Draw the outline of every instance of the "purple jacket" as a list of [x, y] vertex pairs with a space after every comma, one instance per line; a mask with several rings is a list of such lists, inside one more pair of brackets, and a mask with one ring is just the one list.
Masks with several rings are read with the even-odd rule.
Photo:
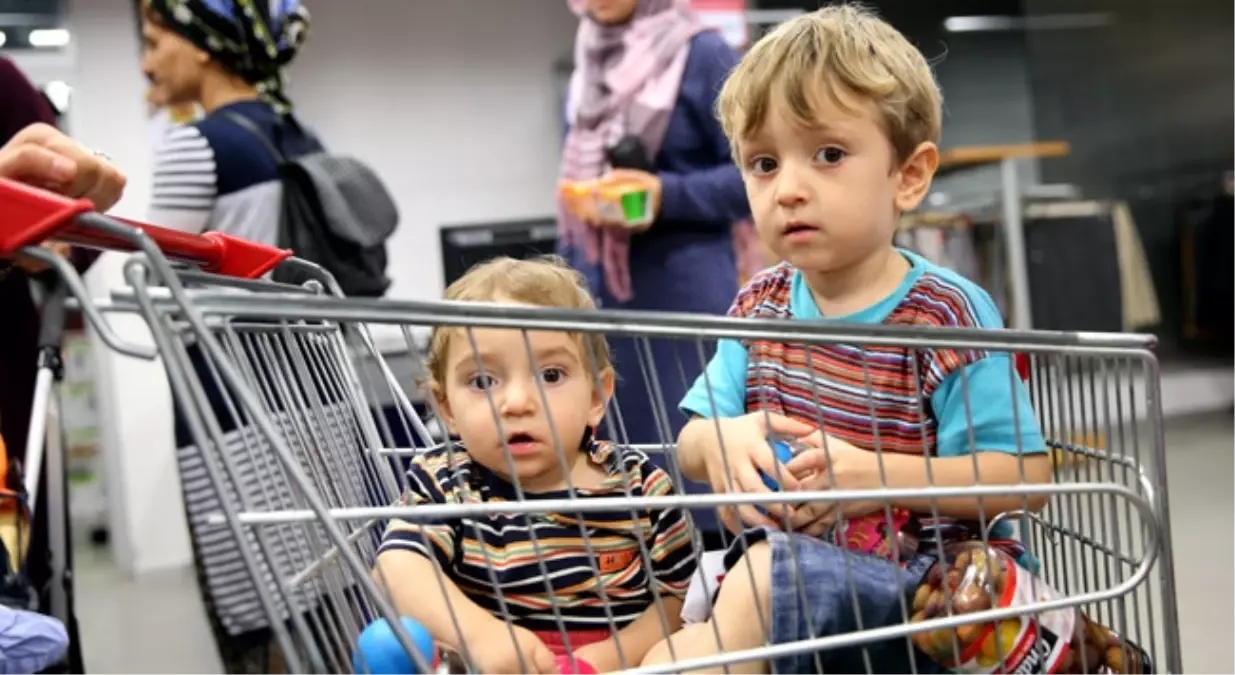
[[[4, 317], [5, 329], [0, 332], [0, 413], [0, 430], [10, 455], [23, 452], [29, 427], [36, 368], [39, 315], [30, 293], [27, 274], [16, 269], [0, 283], [0, 317]], [[0, 102], [0, 145], [4, 144], [25, 127], [40, 122], [56, 125], [56, 117], [42, 94], [9, 59], [0, 56], [0, 92], [4, 92]], [[88, 250], [75, 250], [72, 261], [80, 272], [84, 272], [98, 255]]]

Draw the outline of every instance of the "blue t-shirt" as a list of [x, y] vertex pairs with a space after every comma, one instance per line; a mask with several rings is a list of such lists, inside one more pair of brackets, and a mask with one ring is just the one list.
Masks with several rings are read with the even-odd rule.
[[[867, 449], [882, 447], [885, 451], [924, 453], [922, 439], [934, 438], [933, 456], [954, 457], [982, 451], [1030, 454], [1046, 453], [1046, 446], [1025, 385], [1016, 375], [1008, 353], [967, 350], [888, 348], [876, 351], [853, 345], [829, 345], [805, 355], [806, 345], [763, 344], [752, 369], [747, 347], [739, 340], [719, 339], [716, 353], [679, 405], [686, 416], [729, 418], [762, 408], [769, 400], [806, 418], [822, 417], [826, 432]], [[909, 251], [901, 251], [912, 267], [895, 291], [881, 301], [848, 316], [831, 318], [822, 316], [800, 271], [785, 263], [760, 273], [742, 290], [730, 311], [729, 316], [894, 325], [930, 331], [932, 327], [1002, 329], [1002, 319], [989, 295], [976, 284]], [[992, 530], [992, 537], [1013, 537], [1012, 523], [1004, 521]], [[1034, 560], [1023, 556], [1022, 562], [1035, 568]], [[758, 388], [747, 391], [752, 381]]]
[[[1025, 385], [1018, 380], [1010, 384], [1010, 356], [1005, 353], [992, 353], [964, 367], [964, 382], [959, 368], [950, 373], [930, 395], [929, 408], [937, 425], [936, 456], [947, 457], [969, 454], [970, 450], [1034, 453], [1045, 452], [1046, 446]], [[869, 307], [844, 317], [828, 318], [821, 314], [801, 273], [793, 269], [789, 283], [789, 312], [793, 320], [882, 324], [909, 301], [927, 277], [963, 294], [969, 301], [970, 314], [976, 321], [975, 328], [1003, 329], [1002, 319], [990, 296], [974, 283], [909, 251], [902, 251], [912, 267], [900, 285], [889, 296]], [[746, 349], [739, 340], [723, 339], [718, 341], [716, 354], [680, 403], [680, 407], [685, 414], [703, 417], [736, 417], [746, 413], [748, 356]], [[965, 388], [970, 401], [980, 401], [982, 405], [965, 406]], [[970, 420], [974, 430], [972, 445], [969, 435]]]

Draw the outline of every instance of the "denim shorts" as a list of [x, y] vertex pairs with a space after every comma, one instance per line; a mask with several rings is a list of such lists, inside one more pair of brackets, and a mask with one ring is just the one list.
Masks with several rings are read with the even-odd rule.
[[[782, 645], [812, 638], [850, 633], [863, 629], [898, 625], [905, 622], [905, 611], [911, 611], [912, 595], [937, 558], [920, 554], [902, 566], [884, 559], [848, 551], [817, 538], [767, 529], [763, 534], [772, 549], [771, 622], [772, 644]], [[914, 647], [907, 637], [816, 652], [812, 651], [775, 659], [770, 665], [775, 673], [943, 673], [944, 669]]]

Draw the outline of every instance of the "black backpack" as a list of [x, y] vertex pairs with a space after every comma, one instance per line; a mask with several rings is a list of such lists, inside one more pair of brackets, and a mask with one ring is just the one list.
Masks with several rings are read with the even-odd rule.
[[[385, 244], [398, 225], [398, 211], [391, 196], [375, 172], [357, 158], [322, 151], [293, 158], [286, 157], [252, 120], [232, 111], [222, 111], [226, 117], [258, 138], [278, 163], [282, 198], [277, 246], [295, 251], [297, 257], [316, 263], [333, 275], [347, 296], [381, 297], [392, 283], [386, 275], [387, 255]], [[278, 269], [273, 276], [275, 281], [299, 285], [310, 279], [301, 272]]]

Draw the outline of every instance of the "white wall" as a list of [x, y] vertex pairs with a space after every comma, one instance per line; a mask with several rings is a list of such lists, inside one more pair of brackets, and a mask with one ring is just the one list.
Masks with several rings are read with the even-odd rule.
[[[160, 361], [150, 362], [119, 356], [92, 334], [104, 469], [106, 474], [113, 550], [120, 568], [132, 574], [186, 565], [191, 559], [173, 451], [171, 405], [165, 373]], [[151, 137], [145, 111], [145, 83], [138, 69], [139, 45], [132, 1], [126, 0], [91, 0], [73, 3], [70, 21], [77, 58], [68, 131], [87, 146], [107, 153], [126, 173], [129, 182], [122, 200], [111, 212], [116, 215], [144, 219], [149, 201], [151, 154]], [[124, 288], [122, 266], [126, 256], [111, 253], [99, 259], [86, 278], [94, 297], [106, 297], [112, 289]], [[112, 326], [125, 340], [151, 344], [148, 328], [138, 316], [112, 316]]]
[[[943, 141], [944, 147], [1018, 143], [1052, 139], [1038, 139], [1034, 128], [1033, 105], [1023, 42], [1001, 33], [956, 33], [947, 35], [942, 43], [923, 41], [923, 45], [945, 44], [947, 52], [934, 67], [944, 98]], [[933, 187], [935, 191], [949, 193], [956, 200], [988, 199], [1001, 188], [1001, 167], [993, 165], [975, 168], [938, 178]], [[1037, 185], [1040, 181], [1039, 162], [1035, 159], [1020, 160], [1018, 176], [1022, 185]]]
[[299, 111], [333, 149], [354, 154], [372, 163], [398, 201], [402, 221], [390, 248], [392, 297], [427, 299], [439, 297], [443, 287], [438, 231], [440, 224], [535, 217], [552, 214], [561, 132], [560, 107], [553, 69], [555, 61], [570, 55], [576, 25], [563, 0], [363, 0], [364, 11], [357, 11], [351, 2], [320, 1], [312, 5], [312, 37], [291, 72], [291, 91]]
[[[569, 54], [576, 26], [563, 0], [363, 0], [365, 12], [357, 12], [350, 2], [321, 0], [310, 5], [313, 15], [311, 40], [291, 71], [292, 93], [301, 114], [333, 148], [368, 160], [382, 176], [400, 206], [402, 221], [390, 251], [394, 297], [435, 298], [442, 289], [437, 229], [440, 224], [546, 215], [553, 205], [560, 126], [554, 63]], [[132, 574], [187, 564], [191, 560], [173, 455], [171, 405], [162, 365], [117, 356], [95, 338], [100, 415], [115, 553], [120, 567]], [[65, 58], [77, 64], [68, 80], [75, 88], [70, 131], [88, 146], [108, 152], [130, 177], [129, 187], [115, 214], [143, 219], [149, 199], [151, 132], [144, 110], [144, 83], [138, 71], [138, 41], [130, 0], [80, 0], [72, 5], [71, 23], [75, 44], [64, 59], [32, 55], [33, 77], [63, 71]], [[100, 260], [87, 278], [97, 298], [122, 284], [120, 257]], [[149, 341], [148, 332], [139, 319], [117, 320], [117, 328], [130, 340]]]

